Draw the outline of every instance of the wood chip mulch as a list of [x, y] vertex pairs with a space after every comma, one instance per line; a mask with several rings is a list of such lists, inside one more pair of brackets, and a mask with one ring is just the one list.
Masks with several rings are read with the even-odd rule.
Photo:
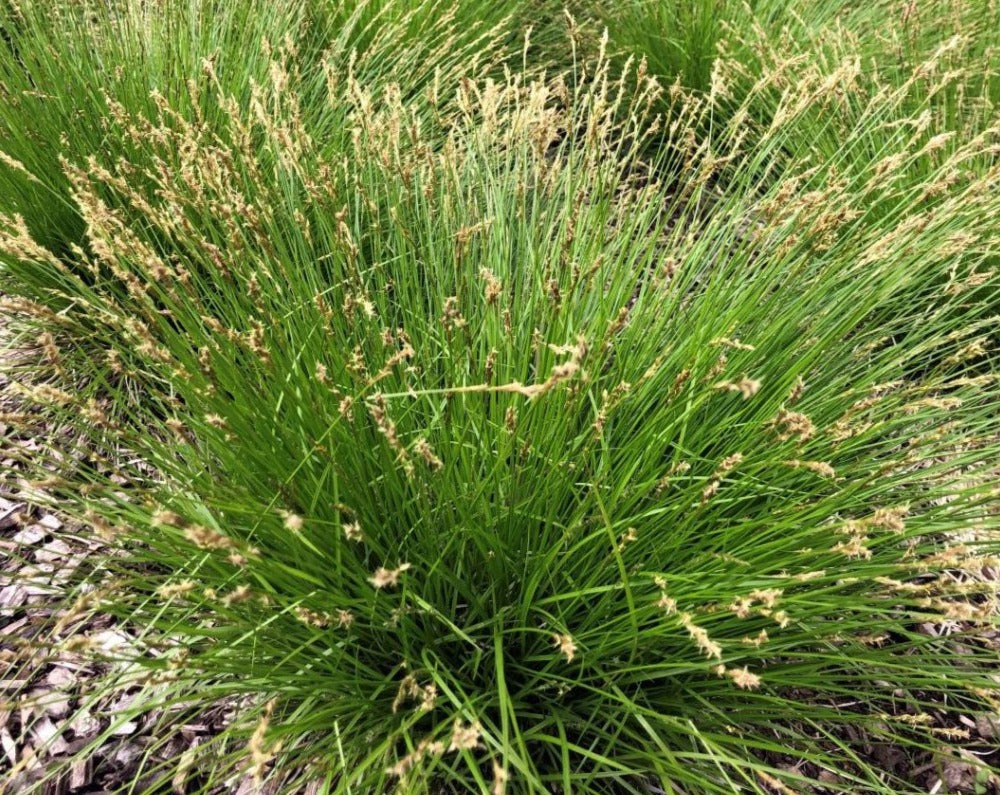
[[[202, 789], [205, 783], [199, 773], [194, 751], [236, 720], [239, 712], [234, 702], [214, 704], [198, 710], [190, 704], [178, 704], [173, 710], [144, 706], [154, 686], [137, 682], [136, 671], [127, 664], [95, 663], [92, 655], [72, 651], [75, 638], [110, 654], [137, 649], [139, 632], [96, 610], [71, 611], [75, 598], [102, 586], [102, 572], [94, 569], [95, 554], [104, 546], [88, 527], [23, 499], [23, 493], [32, 491], [26, 477], [26, 463], [43, 454], [45, 441], [26, 437], [23, 431], [3, 421], [3, 414], [17, 414], [20, 408], [10, 388], [10, 372], [17, 359], [9, 347], [0, 321], [0, 794], [109, 793], [135, 784], [133, 792], [153, 792], [135, 774], [152, 760], [169, 760], [158, 776], [166, 775], [175, 794]], [[251, 780], [242, 775], [213, 789], [247, 795], [253, 790]], [[53, 650], [46, 641], [57, 636], [61, 650]]]

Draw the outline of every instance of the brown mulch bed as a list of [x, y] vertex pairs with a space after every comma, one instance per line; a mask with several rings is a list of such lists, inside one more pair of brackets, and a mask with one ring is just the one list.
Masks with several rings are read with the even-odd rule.
[[[53, 795], [108, 792], [133, 784], [145, 757], [179, 760], [235, 720], [234, 706], [215, 705], [192, 716], [191, 706], [180, 705], [174, 714], [142, 707], [150, 685], [139, 683], [127, 664], [96, 663], [91, 655], [74, 651], [74, 644], [95, 645], [106, 652], [136, 647], [138, 633], [97, 610], [72, 611], [76, 598], [101, 587], [103, 576], [92, 567], [102, 543], [86, 526], [23, 498], [33, 491], [26, 477], [31, 460], [40, 457], [51, 440], [39, 440], [4, 420], [4, 415], [17, 415], [21, 409], [11, 389], [9, 374], [17, 363], [0, 318], [0, 793]], [[195, 783], [197, 772], [190, 767], [174, 772], [173, 790], [182, 794]], [[223, 791], [250, 792], [241, 779]], [[136, 792], [152, 791], [139, 782]], [[50, 648], [54, 638], [60, 648]]]
[[0, 316], [0, 795], [106, 793], [126, 789], [134, 793], [163, 792], [166, 780], [173, 793], [200, 792], [273, 795], [281, 786], [278, 775], [262, 784], [240, 771], [225, 779], [206, 779], [207, 760], [217, 753], [206, 745], [224, 730], [243, 718], [239, 699], [179, 702], [168, 708], [154, 705], [160, 685], [130, 663], [96, 662], [95, 657], [133, 656], [141, 647], [141, 628], [126, 626], [98, 608], [82, 607], [80, 597], [101, 588], [109, 578], [98, 562], [109, 551], [91, 528], [66, 516], [29, 481], [31, 468], [52, 449], [70, 449], [72, 440], [53, 432], [32, 433], [3, 419], [20, 414], [23, 408], [12, 387], [11, 374], [25, 361], [20, 351], [16, 353]]

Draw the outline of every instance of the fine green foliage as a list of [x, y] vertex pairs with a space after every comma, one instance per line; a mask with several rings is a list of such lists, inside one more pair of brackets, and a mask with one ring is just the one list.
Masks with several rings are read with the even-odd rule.
[[739, 45], [741, 56], [752, 56], [752, 48], [744, 49], [739, 38], [757, 30], [766, 31], [772, 36], [781, 33], [797, 42], [829, 23], [849, 6], [842, 0], [818, 0], [807, 4], [790, 0], [698, 0], [682, 3], [671, 0], [626, 0], [620, 3], [609, 0], [590, 0], [593, 14], [608, 29], [614, 46], [628, 53], [645, 59], [650, 70], [668, 84], [676, 82], [688, 89], [706, 92], [711, 86], [713, 66], [722, 51], [734, 55], [733, 49]]
[[[960, 141], [971, 139], [992, 125], [1000, 95], [1000, 4], [957, 1], [938, 7], [925, 6], [901, 11], [892, 3], [844, 12], [831, 23], [814, 27], [786, 26], [779, 33], [758, 23], [732, 32], [720, 46], [723, 56], [715, 62], [717, 79], [726, 95], [761, 123], [795, 127], [788, 146], [790, 154], [823, 161], [844, 156], [843, 142], [861, 130], [866, 134], [866, 147], [853, 153], [859, 170], [893, 150], [893, 140], [902, 132], [927, 131]], [[806, 96], [802, 83], [812, 84], [816, 100], [789, 119], [782, 113], [783, 93], [794, 84], [797, 96]], [[898, 177], [927, 181], [934, 158], [924, 158], [909, 164]], [[984, 145], [963, 165], [967, 167], [995, 162], [996, 152]], [[840, 83], [836, 97], [823, 93], [827, 82]]]
[[[612, 45], [645, 62], [649, 70], [667, 84], [675, 82], [702, 92], [716, 91], [723, 100], [704, 135], [731, 116], [785, 129], [789, 157], [844, 160], [843, 140], [862, 131], [869, 137], [867, 149], [855, 153], [860, 169], [892, 147], [891, 135], [918, 118], [921, 128], [968, 139], [990, 126], [1000, 99], [1000, 3], [959, 0], [933, 4], [878, 2], [856, 6], [839, 0], [805, 3], [784, 0], [708, 0], [684, 5], [667, 0], [634, 0], [605, 8], [597, 1], [598, 16], [609, 28]], [[840, 83], [836, 112], [830, 113], [829, 81]], [[791, 118], [784, 111], [790, 93], [804, 102]], [[926, 169], [910, 170], [916, 181], [927, 178]], [[811, 83], [816, 94], [811, 103], [802, 83]], [[873, 115], [875, 110], [884, 115], [879, 125]]]
[[[552, 11], [545, 0], [507, 0], [484, 12], [478, 2], [355, 0], [348, 2], [301, 0], [233, 2], [206, 0], [160, 4], [122, 0], [55, 3], [32, 0], [0, 3], [0, 27], [4, 41], [0, 54], [0, 213], [21, 217], [33, 238], [72, 266], [87, 243], [86, 225], [74, 196], [69, 165], [85, 166], [95, 157], [104, 162], [126, 161], [132, 167], [127, 180], [156, 166], [147, 156], [153, 143], [136, 130], [129, 130], [123, 115], [169, 113], [206, 134], [225, 134], [234, 106], [262, 116], [279, 107], [331, 161], [345, 151], [349, 103], [329, 101], [349, 96], [349, 86], [360, 80], [369, 88], [396, 86], [418, 116], [439, 103], [443, 113], [458, 81], [500, 72], [507, 62], [525, 68], [523, 31], [543, 46], [553, 36]], [[28, 270], [7, 291], [62, 312], [74, 312], [73, 303], [60, 303], [59, 282], [41, 271]], [[285, 63], [299, 84], [295, 99], [285, 97], [273, 64]], [[240, 142], [245, 155], [268, 159], [267, 142], [254, 134]], [[98, 360], [101, 351], [88, 348], [80, 354]], [[550, 61], [538, 58], [530, 68], [540, 68]], [[83, 323], [100, 320], [78, 316]], [[424, 92], [434, 99], [421, 102]]]
[[333, 3], [329, 0], [270, 0], [143, 3], [132, 0], [86, 0], [50, 3], [43, 0], [5, 0], [0, 5], [0, 134], [6, 161], [0, 164], [0, 209], [23, 214], [36, 237], [62, 256], [83, 241], [84, 229], [60, 160], [79, 162], [98, 153], [112, 160], [121, 156], [134, 163], [142, 157], [148, 142], [128, 137], [113, 110], [116, 106], [152, 115], [164, 103], [190, 123], [215, 131], [227, 119], [227, 109], [214, 103], [218, 92], [247, 108], [272, 84], [270, 49], [288, 51], [303, 79], [302, 124], [312, 137], [336, 149], [343, 126], [340, 110], [320, 102], [327, 81], [358, 79], [369, 85], [402, 84], [410, 95], [451, 86], [461, 77], [475, 77], [495, 67], [506, 57], [519, 59], [529, 6], [533, 12], [537, 40], [544, 42], [551, 12], [542, 1], [520, 0], [492, 3], [488, 12], [477, 2], [354, 0]]
[[[986, 114], [949, 139], [923, 124], [913, 85], [864, 97], [854, 69], [815, 61], [793, 82], [763, 57], [759, 84], [736, 92], [740, 74], [724, 63], [707, 91], [662, 88], [640, 67], [619, 70], [573, 46], [577, 68], [556, 76], [490, 69], [528, 45], [494, 38], [472, 57], [438, 52], [449, 71], [397, 69], [386, 46], [339, 50], [344, 72], [308, 64], [327, 45], [286, 46], [279, 39], [245, 56], [246, 73], [227, 82], [198, 61], [174, 95], [100, 101], [118, 136], [112, 148], [81, 140], [41, 161], [10, 151], [25, 187], [36, 177], [70, 199], [78, 243], [59, 248], [66, 223], [25, 198], [0, 217], [0, 285], [23, 338], [37, 341], [39, 366], [18, 378], [25, 411], [5, 423], [66, 429], [63, 450], [38, 464], [35, 494], [86, 520], [108, 544], [48, 635], [51, 649], [106, 655], [97, 640], [66, 633], [89, 610], [108, 612], [141, 633], [135, 647], [115, 649], [146, 688], [133, 710], [165, 705], [190, 714], [214, 700], [237, 699], [241, 718], [186, 759], [170, 758], [168, 738], [146, 750], [143, 792], [177, 785], [204, 792], [243, 774], [278, 791], [566, 793], [909, 792], [913, 783], [877, 768], [862, 746], [889, 742], [920, 761], [945, 759], [957, 718], [996, 710], [996, 653], [980, 636], [995, 623], [995, 586], [981, 572], [997, 565], [995, 470], [1000, 451], [991, 259], [1000, 242], [998, 119]], [[800, 138], [821, 104], [853, 121], [834, 149], [807, 151]], [[214, 109], [211, 124], [192, 119], [193, 108]]]
[[[792, 2], [721, 2], [686, 5], [642, 0], [600, 16], [610, 29], [610, 40], [667, 84], [692, 85], [711, 100], [696, 134], [705, 146], [732, 148], [735, 139], [761, 163], [761, 179], [793, 178], [801, 188], [809, 187], [817, 201], [836, 203], [839, 212], [852, 215], [851, 202], [842, 198], [870, 177], [873, 162], [880, 177], [896, 184], [896, 189], [880, 199], [875, 213], [890, 216], [911, 208], [914, 201], [929, 211], [946, 193], [944, 188], [990, 172], [1000, 159], [995, 130], [1000, 96], [1000, 3], [956, 0], [934, 5], [875, 3], [857, 7], [841, 2], [799, 4]], [[662, 31], [687, 31], [686, 23], [662, 17], [691, 13], [711, 32], [700, 48], [691, 44], [681, 57], [675, 51], [676, 41], [661, 41]], [[995, 250], [970, 239], [959, 245], [962, 257], [981, 258], [988, 270], [1000, 264]], [[1000, 302], [995, 295], [985, 311], [990, 314], [1000, 313]], [[938, 286], [947, 283], [948, 271], [931, 277]], [[693, 61], [698, 63], [699, 79], [689, 79]], [[727, 180], [725, 167], [716, 178]]]

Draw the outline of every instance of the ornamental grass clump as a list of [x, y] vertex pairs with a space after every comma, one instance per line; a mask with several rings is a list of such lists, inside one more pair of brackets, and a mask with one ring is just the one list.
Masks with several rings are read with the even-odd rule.
[[[842, 13], [832, 21], [782, 29], [778, 35], [774, 28], [759, 23], [730, 31], [719, 43], [719, 57], [713, 63], [713, 90], [737, 118], [749, 117], [764, 126], [785, 130], [784, 149], [790, 158], [840, 162], [847, 175], [865, 171], [871, 162], [893, 154], [900, 160], [883, 164], [883, 173], [897, 179], [930, 183], [941, 154], [974, 139], [995, 122], [1000, 93], [1000, 6], [957, 0], [941, 8], [898, 10], [879, 6]], [[987, 145], [964, 160], [963, 168], [980, 170], [997, 159]], [[899, 150], [904, 139], [911, 136], [911, 144], [934, 141], [933, 145], [907, 156]]]
[[[0, 14], [0, 212], [22, 216], [33, 237], [68, 262], [74, 260], [74, 247], [85, 246], [87, 235], [64, 160], [83, 167], [92, 155], [107, 163], [123, 160], [136, 169], [150, 169], [156, 162], [145, 159], [150, 143], [129, 128], [124, 115], [169, 112], [206, 136], [228, 128], [232, 103], [266, 116], [280, 103], [286, 67], [298, 72], [296, 108], [282, 107], [287, 121], [331, 153], [343, 151], [344, 108], [324, 100], [344, 93], [327, 86], [362, 79], [368, 87], [398, 85], [407, 98], [442, 92], [461, 77], [479, 77], [497, 71], [506, 59], [522, 64], [525, 3], [536, 9], [533, 39], [543, 43], [551, 36], [547, 1], [512, 0], [484, 5], [468, 0], [455, 3], [430, 0], [401, 3], [384, 0], [251, 0], [242, 3], [213, 0], [157, 3], [134, 0], [2, 0]], [[33, 285], [25, 273], [19, 292], [49, 305], [52, 284], [40, 278]], [[246, 147], [262, 147], [264, 142], [252, 136], [240, 142]]]
[[[336, 148], [298, 126], [304, 79], [274, 47], [272, 94], [242, 102], [215, 88], [226, 118], [212, 130], [190, 124], [163, 98], [152, 113], [121, 111], [122, 128], [152, 147], [138, 163], [98, 153], [62, 165], [86, 238], [68, 261], [43, 246], [14, 214], [2, 218], [3, 288], [48, 281], [50, 298], [75, 310], [58, 315], [23, 298], [8, 304], [25, 336], [36, 336], [43, 363], [18, 389], [26, 405], [82, 441], [38, 468], [36, 485], [97, 528], [108, 545], [76, 610], [101, 609], [142, 630], [135, 647], [115, 650], [147, 689], [141, 703], [193, 713], [216, 700], [240, 705], [240, 720], [178, 760], [167, 737], [146, 746], [141, 780], [206, 789], [244, 777], [277, 791], [382, 792], [683, 792], [906, 792], [909, 782], [863, 755], [864, 744], [890, 742], [915, 759], [940, 761], [958, 720], [997, 708], [996, 654], [979, 635], [995, 622], [996, 535], [997, 377], [987, 300], [935, 281], [946, 273], [996, 289], [997, 275], [979, 270], [1000, 229], [996, 165], [947, 186], [931, 208], [904, 201], [912, 187], [885, 180], [876, 165], [839, 183], [834, 162], [776, 181], [735, 134], [710, 147], [697, 135], [712, 97], [661, 89], [643, 70], [612, 71], [603, 57], [564, 77], [459, 80], [415, 104], [402, 88], [348, 77], [326, 84], [330, 104], [347, 109]], [[49, 629], [49, 647], [103, 654], [97, 638], [66, 638], [72, 615]], [[828, 193], [818, 197], [809, 181], [822, 172]], [[25, 646], [25, 667], [45, 649]]]
[[[940, 155], [974, 139], [995, 121], [1000, 94], [1000, 7], [997, 3], [956, 0], [934, 5], [878, 3], [855, 7], [837, 1], [808, 3], [734, 2], [679, 4], [671, 2], [631, 2], [605, 9], [600, 1], [595, 4], [616, 48], [644, 61], [663, 83], [682, 85], [716, 98], [699, 131], [706, 139], [738, 129], [749, 147], [765, 147], [773, 173], [801, 173], [808, 165], [837, 164], [842, 177], [864, 176], [872, 161], [892, 155], [896, 160], [883, 162], [884, 174], [928, 187], [936, 184]], [[997, 154], [981, 141], [959, 170], [987, 168]], [[905, 154], [900, 143], [910, 136], [913, 143], [935, 140], [932, 148]]]
[[[737, 181], [723, 190], [744, 190], [749, 167], [756, 168], [755, 183], [778, 186], [760, 205], [765, 213], [785, 216], [789, 244], [818, 249], [839, 245], [845, 234], [886, 235], [880, 246], [896, 246], [896, 228], [908, 233], [945, 219], [952, 230], [940, 243], [940, 265], [907, 282], [912, 309], [932, 314], [950, 310], [937, 299], [941, 291], [967, 297], [980, 306], [983, 319], [1000, 314], [996, 291], [988, 287], [999, 266], [992, 230], [983, 225], [977, 199], [968, 206], [970, 224], [958, 221], [966, 197], [986, 196], [994, 189], [1000, 144], [1000, 25], [996, 5], [955, 2], [938, 39], [926, 14], [887, 18], [882, 26], [846, 15], [834, 23], [818, 24], [807, 33], [775, 30], [757, 22], [744, 31], [729, 29], [712, 64], [711, 87], [695, 94], [701, 103], [696, 138], [706, 151], [711, 182]], [[895, 305], [869, 319], [889, 337], [898, 330]], [[893, 60], [875, 57], [887, 38], [895, 43]], [[878, 245], [862, 258], [880, 257]]]

